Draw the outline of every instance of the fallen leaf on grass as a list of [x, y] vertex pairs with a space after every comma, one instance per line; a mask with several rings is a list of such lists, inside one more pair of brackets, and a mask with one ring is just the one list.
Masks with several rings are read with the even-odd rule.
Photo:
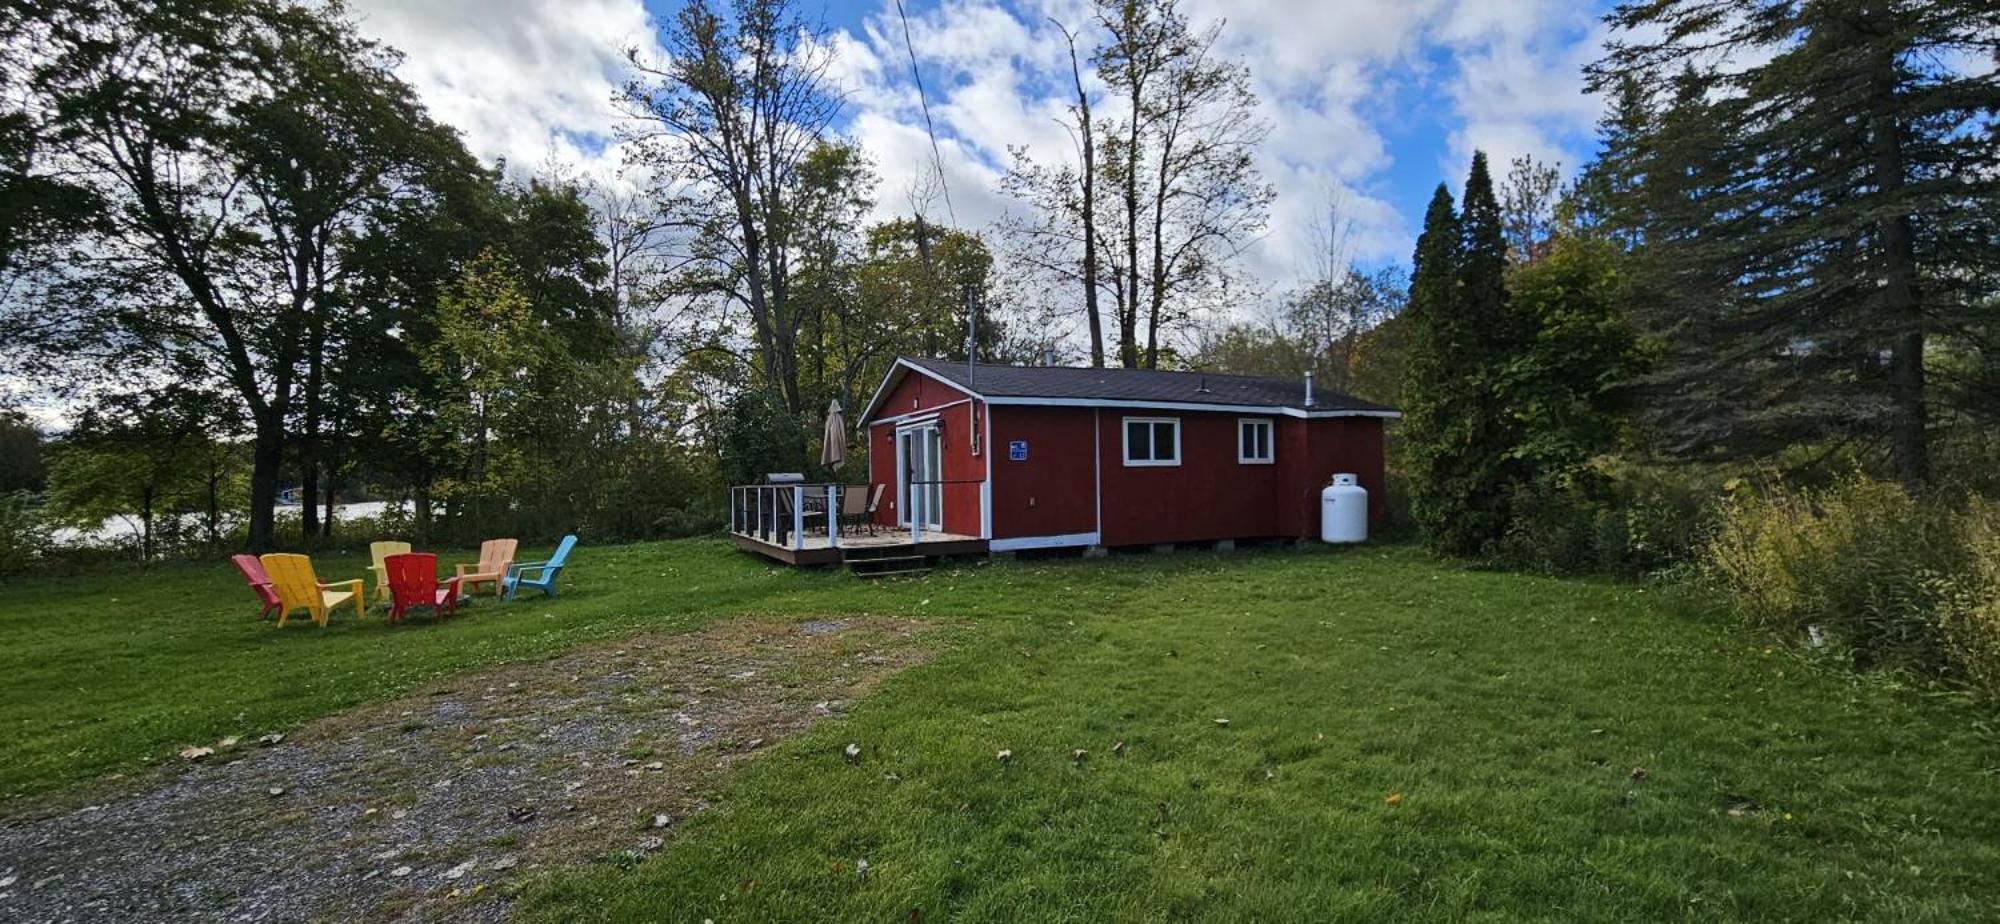
[[1386, 805], [1393, 806], [1398, 806], [1402, 803], [1404, 796], [1402, 792], [1398, 791], [1386, 796], [1384, 800]]
[[199, 761], [214, 754], [214, 748], [195, 746], [185, 746], [179, 750], [179, 756], [189, 761]]

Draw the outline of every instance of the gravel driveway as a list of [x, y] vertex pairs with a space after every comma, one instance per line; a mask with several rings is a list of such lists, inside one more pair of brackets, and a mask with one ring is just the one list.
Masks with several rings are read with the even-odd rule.
[[914, 623], [876, 619], [789, 623], [741, 619], [687, 634], [633, 638], [536, 662], [499, 666], [447, 679], [410, 696], [317, 721], [274, 742], [216, 742], [214, 755], [81, 806], [60, 796], [13, 808], [0, 824], [0, 921], [212, 921], [495, 920], [505, 916], [511, 886], [527, 873], [597, 859], [633, 860], [669, 844], [679, 821], [708, 804], [730, 766], [840, 710], [890, 674], [927, 658]]

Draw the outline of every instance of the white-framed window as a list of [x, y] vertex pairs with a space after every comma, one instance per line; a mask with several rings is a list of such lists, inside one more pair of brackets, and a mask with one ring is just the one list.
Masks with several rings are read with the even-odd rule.
[[1267, 418], [1241, 418], [1238, 422], [1238, 460], [1240, 464], [1271, 464], [1274, 460], [1274, 429], [1272, 421]]
[[1167, 417], [1124, 417], [1123, 422], [1123, 461], [1126, 466], [1179, 466], [1181, 457], [1180, 434], [1180, 419]]

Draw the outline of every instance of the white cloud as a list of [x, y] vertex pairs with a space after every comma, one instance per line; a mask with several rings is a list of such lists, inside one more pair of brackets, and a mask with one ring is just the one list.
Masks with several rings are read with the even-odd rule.
[[398, 73], [415, 87], [435, 117], [460, 129], [471, 152], [486, 162], [505, 158], [511, 170], [530, 173], [552, 159], [598, 175], [610, 175], [617, 167], [616, 149], [608, 143], [620, 116], [611, 100], [624, 72], [623, 50], [634, 45], [657, 55], [653, 25], [639, 0], [352, 0], [363, 33], [382, 40], [406, 55]]
[[[1224, 19], [1224, 53], [1248, 63], [1270, 131], [1259, 165], [1278, 191], [1267, 233], [1245, 254], [1249, 272], [1275, 288], [1287, 285], [1312, 266], [1312, 229], [1332, 196], [1353, 223], [1352, 254], [1366, 263], [1406, 260], [1424, 197], [1409, 192], [1412, 155], [1436, 163], [1418, 165], [1457, 185], [1473, 148], [1487, 149], [1498, 170], [1519, 153], [1577, 166], [1599, 105], [1582, 91], [1581, 66], [1595, 55], [1603, 34], [1591, 11], [1568, 0], [1187, 0], [1186, 11], [1196, 23]], [[879, 0], [860, 26], [827, 36], [835, 59], [828, 76], [849, 101], [843, 130], [869, 154], [881, 177], [875, 218], [908, 214], [913, 191], [928, 187], [937, 171], [910, 69], [910, 46], [922, 67], [944, 175], [960, 225], [986, 227], [1014, 205], [996, 189], [1016, 146], [1047, 163], [1074, 159], [1074, 142], [1062, 125], [1070, 95], [1067, 50], [1053, 20], [1079, 31], [1086, 55], [1095, 35], [1089, 0], [943, 0], [935, 5], [908, 2], [909, 47], [893, 0]], [[615, 169], [618, 150], [607, 143], [621, 119], [610, 99], [623, 73], [622, 49], [634, 45], [659, 56], [652, 23], [640, 0], [354, 0], [365, 29], [408, 53], [403, 70], [439, 118], [460, 127], [474, 152], [530, 171], [552, 156], [602, 176]], [[1104, 116], [1118, 113], [1117, 100], [1099, 99]], [[1415, 138], [1425, 154], [1398, 153]], [[943, 202], [931, 200], [925, 209], [942, 218]]]
[[[1439, 166], [1449, 175], [1462, 175], [1473, 150], [1485, 150], [1497, 173], [1517, 156], [1530, 155], [1546, 162], [1561, 161], [1567, 173], [1578, 166], [1574, 140], [1589, 133], [1601, 111], [1601, 100], [1585, 92], [1581, 72], [1602, 46], [1604, 31], [1584, 14], [1568, 6], [1525, 2], [1514, 18], [1499, 19], [1482, 13], [1454, 15], [1444, 34], [1460, 38], [1453, 45], [1457, 70], [1447, 89], [1461, 123], [1451, 133], [1448, 160]], [[1495, 4], [1468, 3], [1460, 8], [1490, 11]]]

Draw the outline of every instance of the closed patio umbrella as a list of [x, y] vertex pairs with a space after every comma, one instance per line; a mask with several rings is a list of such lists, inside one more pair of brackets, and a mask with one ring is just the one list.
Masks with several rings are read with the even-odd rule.
[[822, 464], [836, 469], [844, 462], [847, 445], [846, 426], [840, 402], [836, 399], [830, 402], [824, 426], [822, 457]]

